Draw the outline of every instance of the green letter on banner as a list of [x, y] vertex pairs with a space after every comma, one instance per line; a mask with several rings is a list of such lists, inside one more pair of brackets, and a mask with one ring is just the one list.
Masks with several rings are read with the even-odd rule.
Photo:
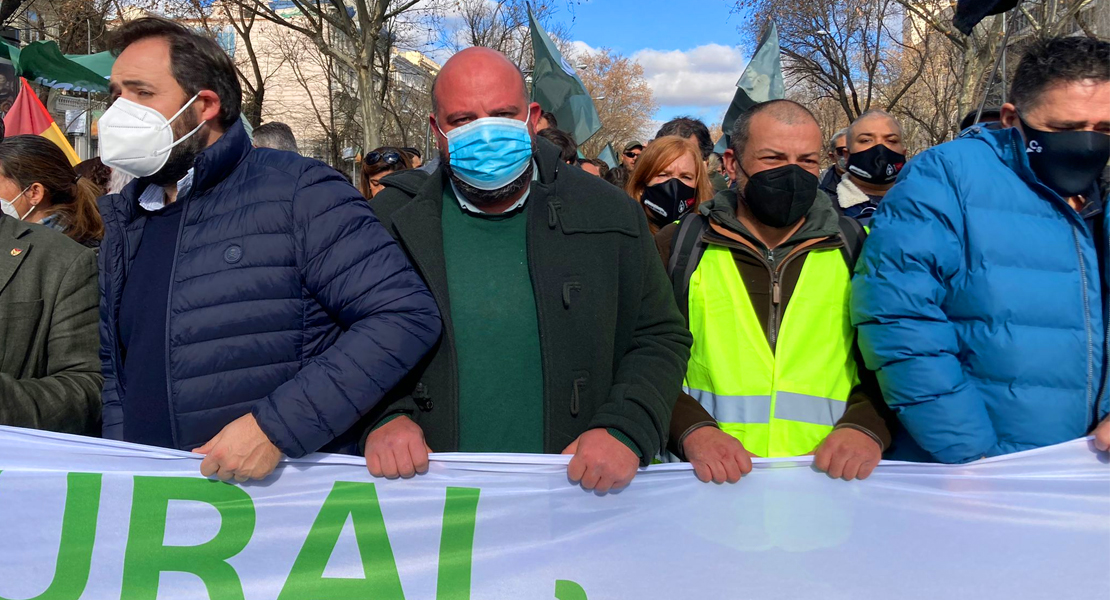
[[68, 473], [67, 478], [67, 490], [58, 556], [53, 580], [44, 592], [30, 600], [77, 600], [83, 593], [88, 581], [92, 554], [95, 539], [102, 478], [101, 474], [83, 473]]
[[[255, 526], [255, 510], [250, 496], [238, 486], [201, 478], [135, 476], [130, 528], [126, 550], [121, 597], [131, 600], [156, 600], [160, 575], [162, 571], [184, 572], [196, 575], [204, 582], [211, 600], [243, 600], [244, 596], [238, 574], [226, 561], [243, 550], [250, 540]], [[219, 531], [210, 541], [194, 546], [163, 546], [169, 500], [197, 501], [211, 504], [219, 511], [221, 520]]]
[[437, 584], [437, 600], [469, 600], [471, 588], [471, 573], [476, 514], [480, 490], [472, 488], [461, 488], [447, 487], [443, 518]]
[[[278, 600], [350, 600], [356, 598], [379, 600], [405, 600], [374, 483], [335, 482], [318, 515], [298, 556]], [[324, 578], [323, 574], [349, 515], [352, 521], [365, 579]]]

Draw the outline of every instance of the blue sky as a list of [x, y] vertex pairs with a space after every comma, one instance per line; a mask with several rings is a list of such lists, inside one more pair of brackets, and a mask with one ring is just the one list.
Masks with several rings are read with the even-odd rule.
[[742, 39], [737, 27], [743, 23], [741, 15], [731, 14], [733, 3], [726, 0], [583, 0], [561, 8], [552, 18], [569, 26], [572, 39], [594, 48], [606, 46], [633, 58], [643, 66], [660, 108], [654, 119], [663, 121], [680, 114], [693, 114], [711, 124], [722, 118], [748, 57], [748, 50], [741, 47]]

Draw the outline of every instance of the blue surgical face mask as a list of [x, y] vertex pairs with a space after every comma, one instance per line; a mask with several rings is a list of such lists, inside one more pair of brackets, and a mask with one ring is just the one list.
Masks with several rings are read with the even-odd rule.
[[448, 141], [449, 162], [453, 174], [462, 181], [480, 190], [498, 190], [513, 182], [525, 172], [532, 158], [532, 142], [526, 122], [508, 118], [490, 117], [479, 119], [445, 133], [440, 128], [440, 132]]

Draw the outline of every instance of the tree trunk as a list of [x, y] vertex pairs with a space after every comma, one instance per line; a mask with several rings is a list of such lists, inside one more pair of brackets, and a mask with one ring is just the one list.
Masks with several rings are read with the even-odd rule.
[[257, 91], [249, 96], [248, 101], [243, 103], [242, 110], [242, 114], [252, 127], [257, 128], [261, 123], [261, 118], [265, 91], [264, 87], [259, 87]]
[[363, 127], [362, 148], [364, 154], [380, 146], [380, 135], [381, 109], [378, 103], [374, 88], [374, 76], [372, 64], [368, 62], [362, 62], [359, 66], [357, 73], [359, 88], [359, 95], [358, 99]]

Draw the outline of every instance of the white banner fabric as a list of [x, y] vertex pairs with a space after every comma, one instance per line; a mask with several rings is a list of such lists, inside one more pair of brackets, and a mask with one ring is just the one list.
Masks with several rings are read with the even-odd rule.
[[700, 599], [1021, 599], [1110, 598], [1110, 459], [1087, 439], [962, 466], [882, 463], [865, 482], [836, 481], [811, 469], [809, 458], [758, 460], [754, 472], [735, 485], [702, 484], [686, 464], [657, 465], [642, 470], [627, 490], [603, 496], [584, 491], [565, 478], [566, 456], [436, 454], [427, 475], [392, 481], [370, 478], [360, 457], [321, 455], [283, 462], [266, 481], [235, 486], [199, 477], [200, 457], [189, 453], [12, 428], [0, 428], [0, 598], [11, 600], [190, 599], [237, 600]]

